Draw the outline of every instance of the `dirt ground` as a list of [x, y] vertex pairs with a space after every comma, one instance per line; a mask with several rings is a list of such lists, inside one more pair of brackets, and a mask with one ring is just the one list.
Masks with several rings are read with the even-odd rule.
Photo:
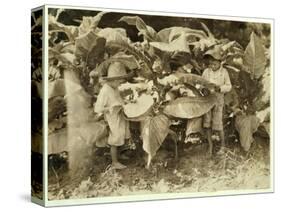
[[[110, 162], [110, 155], [108, 149], [98, 149], [94, 156], [92, 166], [86, 170], [77, 173], [70, 178], [65, 170], [49, 171], [49, 200], [60, 199], [85, 198], [93, 197], [112, 196], [160, 193], [173, 192], [211, 192], [224, 190], [263, 189], [270, 187], [270, 161], [269, 140], [255, 136], [255, 141], [248, 153], [243, 152], [239, 143], [230, 143], [225, 154], [221, 155], [214, 154], [212, 158], [207, 157], [207, 143], [195, 144], [179, 144], [179, 158], [177, 162], [174, 157], [174, 147], [172, 142], [167, 141], [161, 148], [153, 160], [150, 170], [145, 169], [145, 165], [144, 154], [139, 150], [131, 151], [126, 151], [122, 154], [128, 158], [121, 160], [128, 168], [116, 171], [108, 169]], [[220, 146], [216, 145], [215, 152]]]

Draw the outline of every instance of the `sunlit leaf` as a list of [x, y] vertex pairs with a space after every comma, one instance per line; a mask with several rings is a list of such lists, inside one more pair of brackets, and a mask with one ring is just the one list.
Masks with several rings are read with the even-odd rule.
[[182, 33], [179, 37], [173, 40], [169, 43], [161, 42], [150, 42], [150, 45], [161, 50], [161, 51], [170, 52], [181, 52], [190, 53], [190, 51], [186, 38], [187, 37], [183, 34]]
[[106, 41], [104, 38], [97, 36], [94, 32], [90, 31], [90, 32], [82, 36], [77, 38], [75, 44], [75, 53], [76, 57], [80, 58], [87, 63], [90, 67], [90, 68], [94, 68], [96, 64], [100, 62], [104, 59], [105, 45]]
[[96, 16], [92, 17], [88, 17], [84, 16], [82, 19], [80, 26], [78, 27], [79, 33], [79, 37], [88, 33], [91, 31], [94, 31], [97, 27], [100, 21], [104, 14], [108, 13], [106, 12], [99, 12]]
[[158, 33], [159, 38], [160, 36], [160, 41], [168, 43], [172, 41], [178, 37], [182, 34], [183, 34], [187, 37], [192, 36], [202, 39], [203, 38], [207, 38], [207, 36], [205, 32], [201, 30], [197, 30], [185, 27], [172, 27], [168, 28], [161, 29]]
[[144, 21], [138, 16], [124, 16], [118, 21], [122, 21], [125, 22], [129, 25], [135, 25], [139, 32], [139, 33], [137, 34], [142, 35], [149, 41], [159, 41], [159, 38], [155, 30], [150, 26], [146, 25]]
[[142, 130], [143, 148], [144, 150], [151, 158], [154, 157], [157, 151], [163, 142], [167, 135], [169, 130], [170, 121], [169, 120], [166, 116], [161, 114], [162, 115], [155, 115], [157, 116], [147, 118], [144, 122], [143, 128]]
[[237, 115], [235, 119], [235, 126], [239, 134], [240, 141], [241, 145], [245, 151], [249, 151], [250, 148], [253, 141], [254, 141], [253, 136], [253, 134], [257, 129], [259, 125], [259, 120], [256, 116], [252, 115]]
[[137, 101], [133, 103], [129, 103], [124, 106], [124, 112], [126, 116], [130, 119], [135, 120], [140, 120], [142, 117], [145, 118], [145, 115], [149, 112], [152, 107], [154, 103], [153, 97], [151, 95], [143, 94], [135, 100]]
[[251, 36], [250, 41], [245, 50], [244, 57], [244, 62], [245, 64], [248, 68], [248, 70], [252, 77], [257, 79], [261, 77], [265, 71], [266, 59], [264, 47], [260, 38], [253, 32], [252, 32]]
[[260, 80], [261, 88], [259, 91], [259, 92], [254, 100], [257, 111], [258, 110], [264, 109], [266, 107], [270, 104], [271, 88], [271, 81], [270, 70], [271, 69], [267, 68], [262, 76]]
[[184, 97], [178, 98], [166, 105], [163, 111], [166, 115], [179, 118], [184, 118], [189, 119], [199, 117], [208, 112], [216, 103], [217, 99], [215, 95], [211, 94], [211, 95], [203, 97], [202, 96], [190, 97]]
[[196, 74], [186, 73], [180, 73], [178, 72], [174, 74], [178, 79], [178, 82], [181, 83], [185, 83], [191, 85], [195, 87], [198, 85], [200, 85], [209, 89], [209, 90], [213, 90], [214, 88], [214, 84], [209, 82], [209, 81], [205, 79], [201, 76]]

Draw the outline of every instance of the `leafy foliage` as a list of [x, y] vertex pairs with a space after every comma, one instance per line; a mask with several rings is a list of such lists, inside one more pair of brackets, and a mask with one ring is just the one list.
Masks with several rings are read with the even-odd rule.
[[244, 58], [245, 64], [246, 65], [248, 69], [247, 69], [253, 78], [258, 79], [263, 75], [266, 63], [265, 51], [260, 39], [254, 32], [252, 32], [249, 44], [248, 45], [245, 50]]
[[[268, 58], [264, 46], [264, 42], [261, 34], [255, 34], [254, 29], [251, 34], [249, 43], [245, 49], [235, 39], [219, 38], [215, 36], [218, 34], [208, 28], [207, 24], [199, 22], [199, 29], [176, 26], [156, 30], [151, 26], [147, 25], [140, 16], [123, 16], [118, 20], [130, 26], [135, 26], [138, 31], [138, 36], [143, 36], [134, 43], [128, 35], [126, 29], [109, 27], [99, 28], [99, 24], [106, 13], [102, 12], [93, 17], [83, 17], [79, 26], [71, 26], [58, 22], [59, 11], [56, 16], [49, 15], [50, 33], [50, 48], [49, 53], [53, 71], [57, 69], [59, 73], [53, 77], [54, 84], [61, 81], [65, 72], [74, 72], [81, 84], [78, 90], [86, 92], [93, 104], [100, 87], [100, 76], [106, 75], [108, 65], [112, 62], [121, 62], [134, 73], [128, 83], [121, 84], [120, 89], [126, 103], [124, 111], [128, 119], [143, 122], [142, 136], [144, 149], [152, 159], [169, 132], [170, 118], [189, 119], [200, 118], [216, 104], [216, 98], [214, 94], [215, 86], [200, 76], [208, 65], [204, 57], [208, 55], [221, 58], [223, 65], [229, 72], [234, 89], [226, 97], [226, 106], [231, 112], [242, 111], [246, 118], [252, 117], [256, 112], [269, 106], [269, 76]], [[236, 123], [244, 148], [248, 149], [251, 134], [243, 135], [246, 133], [244, 125], [251, 124], [247, 121], [238, 121], [242, 118], [237, 116]], [[58, 113], [52, 111], [53, 117], [57, 117]], [[58, 100], [54, 105], [63, 103]], [[58, 36], [61, 32], [65, 36]], [[202, 92], [208, 90], [208, 94]]]
[[193, 118], [199, 117], [208, 112], [216, 103], [216, 96], [214, 95], [210, 95], [206, 97], [184, 97], [178, 98], [173, 101], [172, 101], [164, 108], [163, 112], [169, 116], [180, 118], [192, 119]]
[[165, 115], [161, 114], [153, 117], [149, 117], [144, 121], [144, 125], [142, 130], [143, 148], [149, 155], [151, 158], [154, 157], [157, 151], [161, 145], [168, 134], [169, 130], [170, 121], [169, 120]]
[[241, 145], [245, 151], [248, 151], [250, 148], [253, 141], [254, 140], [252, 135], [257, 129], [259, 125], [259, 119], [255, 116], [254, 115], [248, 116], [244, 115], [240, 115], [236, 117], [235, 122], [235, 126], [239, 133], [240, 141]]

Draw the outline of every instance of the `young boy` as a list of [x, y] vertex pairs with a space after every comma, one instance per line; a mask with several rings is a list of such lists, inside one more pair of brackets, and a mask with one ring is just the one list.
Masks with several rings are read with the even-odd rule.
[[222, 65], [220, 58], [215, 55], [206, 55], [209, 60], [209, 68], [205, 69], [202, 75], [203, 78], [216, 85], [215, 90], [217, 97], [217, 103], [210, 112], [204, 115], [203, 120], [203, 127], [206, 128], [208, 143], [209, 141], [209, 155], [212, 155], [213, 149], [212, 136], [212, 132], [218, 133], [221, 141], [221, 147], [218, 153], [220, 154], [224, 152], [225, 144], [224, 132], [223, 125], [223, 118], [224, 96], [225, 93], [230, 91], [232, 87], [228, 72]]
[[130, 138], [129, 124], [127, 120], [125, 120], [122, 108], [122, 106], [124, 103], [122, 99], [118, 90], [119, 85], [125, 81], [125, 79], [128, 75], [126, 72], [125, 66], [121, 63], [117, 62], [112, 62], [109, 66], [107, 74], [107, 77], [102, 77], [105, 82], [99, 93], [95, 106], [95, 112], [104, 114], [104, 120], [108, 123], [110, 131], [109, 132], [108, 143], [111, 147], [110, 149], [112, 161], [112, 169], [122, 169], [127, 167], [118, 161], [118, 151], [117, 153], [118, 146], [124, 145], [126, 139]]

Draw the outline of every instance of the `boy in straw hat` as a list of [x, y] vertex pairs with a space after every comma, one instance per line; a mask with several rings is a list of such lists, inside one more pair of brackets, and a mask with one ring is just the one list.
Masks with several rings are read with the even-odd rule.
[[124, 117], [122, 107], [124, 103], [121, 97], [120, 93], [118, 89], [119, 85], [124, 82], [128, 75], [126, 72], [125, 66], [119, 62], [113, 62], [108, 66], [107, 77], [101, 78], [104, 80], [104, 84], [99, 93], [97, 99], [95, 106], [95, 112], [104, 114], [104, 120], [108, 123], [109, 127], [109, 132], [108, 143], [111, 147], [110, 149], [112, 161], [111, 169], [122, 169], [127, 167], [118, 161], [118, 146], [124, 145], [126, 139], [130, 139], [129, 123]]
[[214, 51], [206, 52], [205, 57], [209, 62], [209, 67], [203, 71], [202, 77], [207, 80], [216, 85], [215, 90], [217, 97], [217, 103], [208, 113], [204, 115], [203, 120], [203, 127], [206, 128], [208, 143], [209, 141], [209, 155], [212, 155], [213, 147], [212, 139], [217, 138], [217, 136], [212, 136], [212, 131], [219, 134], [219, 139], [221, 142], [221, 146], [219, 154], [223, 153], [225, 148], [225, 142], [223, 124], [223, 116], [224, 98], [224, 94], [230, 91], [232, 87], [228, 72], [222, 65], [222, 57], [219, 51]]

